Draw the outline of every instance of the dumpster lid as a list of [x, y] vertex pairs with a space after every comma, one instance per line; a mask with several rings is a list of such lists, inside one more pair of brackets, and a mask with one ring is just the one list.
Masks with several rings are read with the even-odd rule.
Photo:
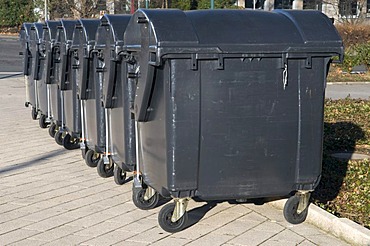
[[73, 31], [75, 26], [78, 22], [77, 20], [61, 20], [60, 23], [60, 25], [58, 25], [57, 30], [56, 40], [59, 42], [70, 41], [72, 40]]
[[32, 25], [32, 23], [23, 23], [21, 26], [20, 32], [19, 34], [19, 38], [21, 42], [26, 42], [29, 37], [30, 30]]
[[123, 41], [123, 39], [124, 33], [129, 22], [131, 17], [131, 15], [125, 14], [119, 14], [115, 15], [105, 14], [101, 19], [101, 26], [104, 26], [109, 25], [111, 29], [112, 34], [113, 42], [122, 41]]
[[57, 28], [60, 24], [61, 25], [60, 21], [56, 21], [46, 20], [43, 26], [44, 31], [43, 34], [43, 40], [55, 40], [56, 38], [57, 32]]
[[[338, 53], [342, 47], [342, 41], [338, 33], [328, 17], [318, 11], [277, 10], [272, 12], [248, 10], [198, 10], [194, 11], [168, 10], [139, 9], [133, 16], [125, 33], [125, 44], [128, 48], [140, 45], [143, 38], [149, 41], [149, 47], [153, 49], [175, 47], [185, 47], [181, 52], [186, 52], [186, 48], [208, 49], [217, 52], [239, 53], [244, 52], [250, 53], [257, 52], [274, 52], [291, 51], [298, 46], [301, 53], [303, 47], [307, 52], [317, 50], [328, 53]], [[142, 29], [136, 25], [146, 25], [150, 28]], [[166, 54], [163, 49], [160, 54]]]
[[[75, 29], [82, 29], [84, 34], [84, 38], [85, 43], [88, 43], [90, 41], [96, 40], [95, 39], [95, 37], [97, 29], [100, 23], [100, 20], [98, 19], [79, 19], [77, 25], [76, 23]], [[75, 33], [74, 34], [75, 36]]]
[[41, 23], [36, 22], [31, 25], [30, 34], [30, 40], [35, 40], [33, 41], [41, 42], [42, 38], [43, 30], [43, 24]]

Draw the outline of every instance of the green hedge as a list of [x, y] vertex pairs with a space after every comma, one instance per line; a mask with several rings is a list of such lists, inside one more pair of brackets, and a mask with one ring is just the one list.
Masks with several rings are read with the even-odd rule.
[[36, 17], [34, 13], [34, 4], [33, 0], [0, 0], [0, 27], [18, 27], [24, 22], [32, 22], [36, 21]]

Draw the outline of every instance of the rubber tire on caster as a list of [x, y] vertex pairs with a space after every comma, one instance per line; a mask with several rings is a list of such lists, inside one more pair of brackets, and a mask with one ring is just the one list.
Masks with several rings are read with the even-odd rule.
[[171, 219], [173, 212], [175, 208], [175, 204], [173, 203], [169, 203], [171, 204], [166, 204], [160, 211], [158, 215], [158, 222], [161, 228], [167, 232], [172, 233], [178, 232], [186, 228], [188, 221], [188, 214], [186, 211], [184, 214], [178, 221], [174, 222], [171, 221]]
[[154, 196], [147, 201], [145, 200], [144, 199], [145, 192], [146, 190], [142, 188], [139, 188], [133, 187], [133, 191], [132, 196], [133, 202], [137, 208], [144, 210], [147, 210], [155, 208], [158, 204], [159, 200], [159, 195], [157, 191]]
[[29, 102], [25, 102], [24, 106], [25, 104], [25, 107], [29, 107], [30, 103]]
[[47, 117], [46, 115], [42, 114], [41, 115], [39, 119], [39, 126], [42, 128], [47, 128], [48, 124], [46, 121]]
[[117, 185], [123, 185], [126, 181], [126, 171], [122, 170], [118, 165], [115, 165], [114, 168], [113, 172], [114, 180]]
[[68, 150], [72, 150], [77, 149], [79, 148], [79, 144], [78, 139], [73, 139], [71, 135], [67, 133], [64, 137], [63, 140], [63, 147]]
[[297, 212], [298, 207], [300, 199], [299, 196], [294, 195], [289, 198], [285, 204], [283, 211], [283, 214], [286, 220], [287, 221], [292, 224], [299, 224], [305, 221], [308, 213], [308, 206], [300, 213]]
[[86, 153], [85, 158], [85, 162], [87, 166], [92, 167], [97, 167], [97, 165], [100, 159], [101, 159], [100, 156], [98, 157], [97, 158], [94, 151], [89, 149]]
[[62, 146], [63, 144], [63, 132], [61, 131], [57, 131], [55, 134], [54, 138], [57, 144]]
[[38, 113], [35, 107], [32, 107], [31, 114], [32, 119], [35, 120], [37, 119]]
[[86, 145], [85, 144], [85, 148], [83, 149], [81, 149], [81, 154], [83, 159], [85, 159], [88, 149]]
[[103, 178], [105, 178], [112, 177], [113, 175], [114, 164], [109, 159], [110, 163], [111, 164], [104, 164], [104, 160], [102, 157], [98, 162], [97, 167], [97, 171], [99, 176]]
[[49, 126], [49, 130], [48, 131], [50, 136], [53, 138], [55, 137], [57, 125], [54, 123], [53, 123]]

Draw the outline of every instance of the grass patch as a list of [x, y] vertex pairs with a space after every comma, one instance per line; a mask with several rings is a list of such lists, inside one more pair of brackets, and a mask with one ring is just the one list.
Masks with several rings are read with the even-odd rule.
[[370, 229], [370, 160], [341, 160], [331, 157], [331, 154], [337, 152], [357, 152], [370, 155], [370, 101], [366, 100], [350, 99], [333, 100], [329, 99], [325, 101], [325, 114], [322, 179], [312, 196], [314, 203], [326, 210], [339, 217], [348, 218]]
[[359, 82], [370, 81], [370, 72], [368, 72], [364, 74], [351, 74], [347, 72], [343, 73], [343, 71], [341, 67], [335, 64], [332, 64], [332, 66], [328, 74], [327, 79], [328, 82]]

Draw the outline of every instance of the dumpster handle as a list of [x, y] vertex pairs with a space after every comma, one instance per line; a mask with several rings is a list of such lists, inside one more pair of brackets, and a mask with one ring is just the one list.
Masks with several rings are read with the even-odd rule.
[[110, 64], [109, 77], [107, 85], [107, 94], [105, 99], [104, 102], [106, 108], [112, 108], [113, 106], [113, 101], [112, 96], [113, 98], [114, 89], [116, 82], [116, 69], [117, 71], [116, 63], [114, 60], [110, 60]]
[[53, 56], [51, 51], [47, 51], [47, 55], [46, 74], [45, 83], [47, 84], [51, 84], [51, 80], [53, 68]]
[[143, 122], [147, 120], [147, 113], [149, 110], [148, 108], [150, 104], [152, 92], [152, 88], [154, 84], [154, 80], [156, 71], [156, 67], [149, 65], [146, 80], [145, 82], [137, 87], [134, 105], [134, 109], [136, 120], [140, 122]]
[[31, 58], [30, 56], [30, 52], [26, 47], [24, 54], [25, 55], [24, 60], [24, 64], [23, 71], [24, 75], [28, 76], [29, 74], [30, 76], [30, 62]]

